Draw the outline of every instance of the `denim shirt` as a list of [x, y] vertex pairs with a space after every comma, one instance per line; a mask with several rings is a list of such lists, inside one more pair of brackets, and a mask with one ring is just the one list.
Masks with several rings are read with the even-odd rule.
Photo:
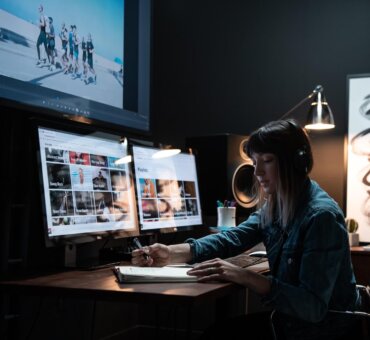
[[199, 262], [216, 257], [225, 258], [237, 255], [249, 249], [253, 246], [261, 242], [265, 245], [270, 268], [271, 292], [262, 298], [265, 304], [286, 315], [310, 322], [319, 322], [326, 317], [328, 310], [354, 310], [359, 302], [355, 279], [352, 266], [347, 232], [342, 211], [334, 200], [312, 180], [307, 180], [304, 185], [295, 215], [290, 224], [284, 229], [278, 224], [267, 225], [262, 228], [260, 224], [260, 209], [251, 215], [247, 220], [236, 227], [221, 233], [207, 236], [197, 240], [190, 238], [187, 242], [193, 243], [193, 262]]

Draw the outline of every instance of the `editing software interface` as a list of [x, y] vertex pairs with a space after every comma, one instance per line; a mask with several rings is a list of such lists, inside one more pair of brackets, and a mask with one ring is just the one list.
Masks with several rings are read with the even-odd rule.
[[157, 159], [152, 156], [160, 150], [155, 148], [138, 146], [132, 146], [134, 162], [135, 179], [136, 185], [140, 227], [142, 231], [175, 227], [183, 227], [201, 225], [202, 223], [201, 210], [195, 159], [194, 155], [181, 153], [172, 157]]
[[38, 131], [40, 151], [40, 161], [47, 233], [49, 239], [61, 236], [69, 236], [77, 234], [113, 232], [134, 230], [138, 228], [135, 193], [132, 183], [128, 164], [120, 164], [119, 160], [127, 155], [125, 148], [120, 142], [119, 136], [97, 133], [87, 135], [77, 134], [38, 126]]

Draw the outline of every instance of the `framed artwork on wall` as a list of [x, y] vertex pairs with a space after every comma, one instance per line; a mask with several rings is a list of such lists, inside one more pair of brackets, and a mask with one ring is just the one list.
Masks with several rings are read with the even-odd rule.
[[348, 75], [347, 81], [348, 119], [347, 152], [347, 170], [346, 203], [346, 214], [347, 218], [353, 218], [358, 221], [359, 225], [360, 242], [370, 242], [370, 74], [362, 74], [360, 75]]

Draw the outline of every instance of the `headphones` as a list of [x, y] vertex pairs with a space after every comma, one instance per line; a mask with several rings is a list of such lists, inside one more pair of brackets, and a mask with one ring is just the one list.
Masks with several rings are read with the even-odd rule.
[[294, 158], [293, 160], [295, 169], [300, 173], [307, 174], [308, 172], [308, 166], [309, 162], [307, 154], [307, 151], [305, 146], [303, 146], [299, 148], [294, 152]]
[[[294, 167], [296, 171], [302, 174], [307, 174], [308, 172], [309, 165], [310, 161], [309, 158], [307, 151], [307, 147], [306, 145], [302, 145], [302, 146], [295, 150], [294, 152], [293, 159]], [[295, 130], [301, 129], [294, 121], [288, 120], [287, 119], [288, 124]]]

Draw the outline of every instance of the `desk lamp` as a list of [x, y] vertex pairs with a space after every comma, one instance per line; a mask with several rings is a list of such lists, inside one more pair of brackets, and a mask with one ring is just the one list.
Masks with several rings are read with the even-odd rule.
[[317, 85], [312, 93], [311, 93], [291, 109], [283, 115], [280, 119], [284, 119], [288, 116], [304, 103], [311, 100], [310, 110], [309, 111], [305, 127], [305, 129], [312, 130], [320, 130], [331, 129], [335, 127], [333, 115], [331, 110], [326, 100], [325, 96], [323, 92], [323, 88], [321, 85]]

